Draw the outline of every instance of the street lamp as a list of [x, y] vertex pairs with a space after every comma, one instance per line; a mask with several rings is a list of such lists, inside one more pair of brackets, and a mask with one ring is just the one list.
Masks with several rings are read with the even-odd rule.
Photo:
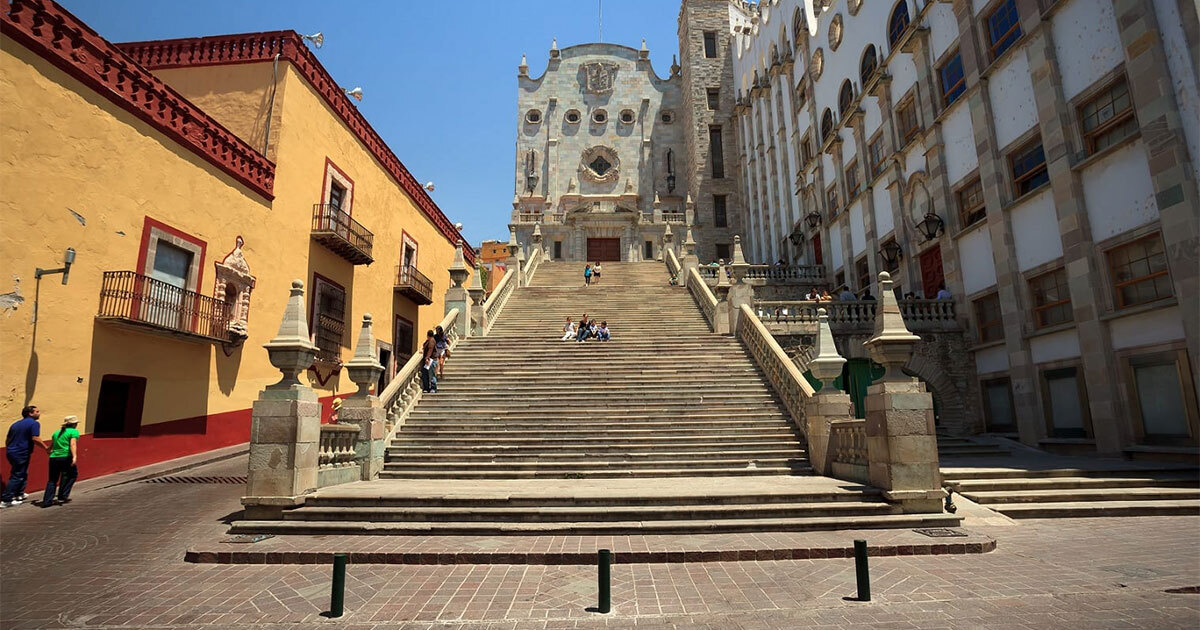
[[301, 35], [302, 39], [312, 42], [315, 48], [319, 49], [323, 46], [324, 38], [322, 32], [318, 32], [311, 35]]
[[798, 231], [794, 231], [789, 237], [790, 242], [794, 247], [798, 247], [804, 240], [804, 235]]
[[361, 101], [363, 97], [363, 91], [361, 87], [356, 87], [352, 89], [345, 91], [346, 95], [353, 98], [358, 101]]
[[821, 215], [817, 211], [813, 211], [808, 214], [805, 218], [805, 220], [810, 229], [816, 228], [821, 222]]
[[938, 234], [944, 232], [944, 221], [936, 214], [932, 212], [926, 214], [922, 221], [917, 224], [918, 229], [927, 241], [936, 238]]
[[899, 261], [902, 255], [902, 250], [896, 241], [892, 240], [884, 244], [880, 251], [882, 258], [889, 268], [893, 268]]

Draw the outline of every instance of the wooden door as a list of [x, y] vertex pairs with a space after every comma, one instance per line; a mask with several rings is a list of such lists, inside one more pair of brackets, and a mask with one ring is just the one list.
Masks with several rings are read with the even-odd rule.
[[813, 258], [813, 265], [819, 265], [823, 264], [822, 250], [821, 245], [821, 238], [819, 234], [813, 236], [812, 240]]
[[621, 261], [620, 248], [620, 238], [587, 238], [587, 256], [586, 261], [591, 262], [604, 261], [617, 262]]
[[934, 299], [944, 282], [944, 276], [940, 246], [936, 246], [921, 254], [919, 259], [922, 279], [923, 295], [926, 299]]

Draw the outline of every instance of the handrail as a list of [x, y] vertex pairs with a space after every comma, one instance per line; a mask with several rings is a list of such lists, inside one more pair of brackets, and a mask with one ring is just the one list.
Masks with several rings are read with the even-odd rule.
[[688, 276], [686, 280], [686, 285], [700, 307], [713, 330], [718, 331], [716, 319], [718, 315], [717, 308], [719, 302], [708, 286], [703, 280], [694, 266], [688, 269]]
[[673, 249], [667, 248], [663, 258], [671, 276], [677, 278], [681, 270], [681, 266], [677, 258]]
[[[419, 370], [423, 356], [419, 351], [413, 354], [384, 389], [379, 397], [385, 412], [388, 426], [388, 436], [385, 444], [390, 443], [399, 428], [421, 396]], [[453, 307], [439, 324], [445, 333], [450, 349], [454, 348], [459, 340], [458, 323], [460, 311]]]
[[794, 362], [783, 350], [756, 315], [749, 305], [742, 304], [736, 332], [738, 337], [746, 346], [777, 394], [779, 395], [792, 418], [801, 431], [805, 431], [805, 402], [816, 393]]
[[515, 288], [516, 282], [515, 276], [517, 269], [508, 269], [488, 299], [484, 302], [483, 307], [486, 317], [486, 325], [483, 335], [487, 335], [511, 294]]
[[544, 254], [543, 250], [539, 247], [535, 247], [527, 260], [523, 269], [523, 274], [526, 284], [531, 280], [542, 262]]

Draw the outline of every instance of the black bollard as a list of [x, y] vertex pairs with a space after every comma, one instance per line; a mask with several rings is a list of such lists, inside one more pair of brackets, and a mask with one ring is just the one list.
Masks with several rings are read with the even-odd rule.
[[344, 599], [345, 575], [347, 560], [347, 554], [343, 553], [334, 554], [332, 585], [331, 593], [330, 618], [342, 617], [344, 610]]
[[611, 551], [607, 549], [602, 549], [598, 551], [598, 589], [599, 593], [598, 612], [605, 614], [611, 612], [611, 573], [610, 569], [611, 561]]
[[854, 542], [856, 573], [858, 596], [858, 601], [870, 601], [871, 599], [867, 550], [867, 544], [865, 540], [855, 540]]

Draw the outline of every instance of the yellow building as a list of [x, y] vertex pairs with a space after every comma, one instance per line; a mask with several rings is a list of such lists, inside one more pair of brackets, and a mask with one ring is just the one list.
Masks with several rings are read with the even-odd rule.
[[[130, 44], [111, 44], [53, 2], [5, 2], [0, 39], [0, 142], [4, 162], [1, 174], [0, 276], [13, 285], [0, 302], [3, 430], [27, 403], [42, 407], [44, 437], [64, 414], [82, 417], [81, 474], [91, 476], [248, 441], [251, 401], [279, 376], [261, 346], [276, 333], [292, 279], [306, 283], [310, 329], [322, 351], [307, 376], [325, 402], [356, 389], [339, 364], [349, 358], [364, 313], [372, 313], [386, 380], [416, 348], [425, 331], [441, 320], [449, 267], [461, 236], [293, 31]], [[35, 268], [61, 268], [67, 247], [76, 253], [65, 285], [60, 274], [35, 278]], [[29, 487], [41, 485], [44, 466], [34, 463]], [[80, 37], [58, 37], [61, 31], [37, 26], [60, 23]]]

